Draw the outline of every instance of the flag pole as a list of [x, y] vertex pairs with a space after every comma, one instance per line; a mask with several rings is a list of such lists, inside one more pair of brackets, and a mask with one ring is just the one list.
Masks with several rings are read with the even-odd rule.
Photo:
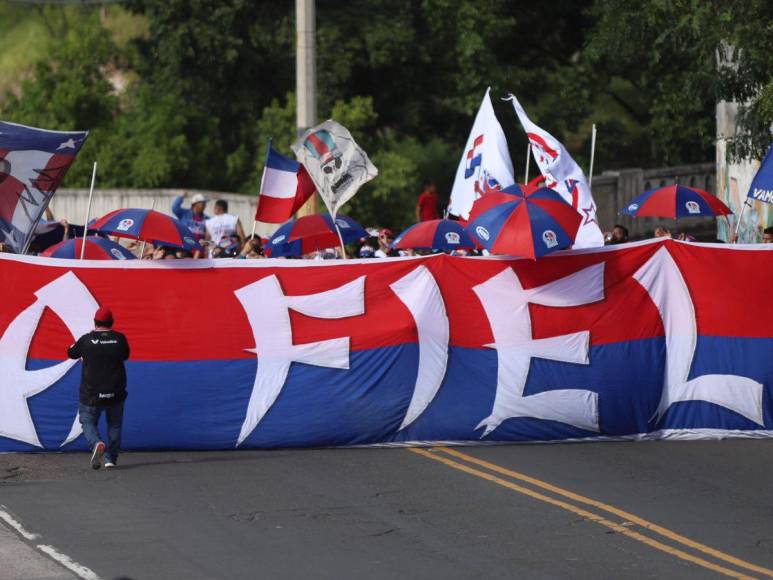
[[255, 217], [254, 215], [252, 230], [250, 238], [254, 237], [256, 229], [257, 221], [257, 217], [264, 184], [268, 159], [270, 154], [272, 143], [272, 139], [269, 137], [267, 151], [266, 160], [264, 164], [264, 169], [261, 178], [256, 206]]
[[342, 259], [347, 259], [346, 251], [342, 235], [339, 227], [336, 220], [336, 214], [331, 214], [333, 223], [334, 226], [338, 235], [341, 246], [342, 254]]
[[591, 189], [593, 177], [593, 172], [595, 153], [595, 149], [597, 133], [596, 125], [595, 122], [592, 126], [591, 152], [589, 169], [588, 184], [589, 189]]
[[80, 260], [84, 260], [86, 245], [86, 239], [88, 232], [88, 224], [90, 216], [90, 211], [92, 203], [96, 172], [97, 166], [96, 160], [93, 165], [92, 177], [91, 182], [87, 207], [86, 217], [84, 223], [84, 228], [81, 252], [80, 256]]
[[527, 150], [525, 168], [525, 173], [524, 184], [527, 184], [529, 180], [529, 169], [531, 153], [531, 143], [529, 142], [527, 146]]
[[[143, 259], [144, 255], [145, 245], [146, 247], [146, 242], [144, 239], [141, 246], [139, 259]], [[155, 201], [156, 203], [155, 196], [152, 200], [150, 211], [153, 211], [155, 206]]]
[[735, 244], [738, 240], [738, 235], [743, 218], [747, 205], [749, 205], [748, 195], [744, 202], [741, 213], [738, 218], [735, 231]]

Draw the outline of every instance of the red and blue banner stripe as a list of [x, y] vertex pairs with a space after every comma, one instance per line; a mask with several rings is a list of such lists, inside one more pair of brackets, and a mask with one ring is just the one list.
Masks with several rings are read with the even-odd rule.
[[65, 361], [66, 347], [89, 329], [95, 308], [107, 305], [132, 346], [123, 437], [126, 449], [220, 449], [423, 443], [445, 441], [477, 443], [675, 437], [771, 437], [773, 429], [773, 311], [748, 298], [751, 291], [770, 288], [773, 250], [764, 246], [731, 247], [692, 244], [669, 240], [590, 250], [559, 252], [539, 261], [435, 256], [403, 259], [326, 262], [284, 261], [81, 262], [18, 256], [0, 256], [0, 377], [0, 451], [81, 450], [87, 448], [75, 425], [80, 368]]

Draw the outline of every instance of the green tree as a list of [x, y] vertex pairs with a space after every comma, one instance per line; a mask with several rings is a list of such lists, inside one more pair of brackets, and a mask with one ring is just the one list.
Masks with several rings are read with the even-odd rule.
[[[596, 0], [589, 13], [593, 20], [583, 55], [588, 67], [595, 72], [598, 101], [610, 104], [614, 118], [622, 119], [630, 136], [640, 126], [651, 148], [645, 165], [688, 163], [712, 159], [715, 134], [715, 105], [719, 99], [734, 100], [742, 104], [734, 146], [736, 156], [760, 156], [770, 144], [773, 119], [773, 65], [770, 56], [773, 45], [773, 4], [764, 0], [709, 1], [677, 0], [669, 3], [658, 0]], [[728, 46], [733, 48], [734, 58], [726, 66], [718, 67], [718, 53]]]
[[32, 77], [23, 82], [20, 96], [8, 94], [3, 102], [2, 115], [21, 123], [39, 124], [51, 129], [71, 130], [92, 128], [108, 124], [117, 108], [117, 99], [112, 93], [112, 88], [101, 67], [117, 55], [117, 50], [107, 30], [100, 26], [95, 14], [91, 14], [88, 18], [78, 22], [59, 42], [49, 58], [37, 62]]

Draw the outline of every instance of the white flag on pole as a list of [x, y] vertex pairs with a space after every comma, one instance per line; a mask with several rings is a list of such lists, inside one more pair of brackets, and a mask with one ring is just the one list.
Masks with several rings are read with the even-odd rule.
[[584, 217], [575, 239], [574, 248], [596, 247], [604, 245], [603, 236], [598, 223], [596, 213], [596, 205], [584, 173], [562, 144], [549, 133], [531, 121], [515, 96], [511, 94], [509, 97], [512, 101], [516, 113], [529, 139], [533, 156], [546, 182], [546, 186], [555, 190]]
[[335, 216], [339, 208], [355, 195], [362, 185], [377, 176], [378, 171], [366, 154], [357, 144], [347, 129], [333, 120], [327, 120], [305, 132], [292, 146], [297, 159], [304, 165], [331, 215]]
[[457, 170], [450, 198], [449, 212], [466, 219], [475, 200], [488, 191], [497, 191], [514, 183], [513, 168], [503, 130], [495, 115], [489, 94], [490, 87], [486, 92], [475, 120]]

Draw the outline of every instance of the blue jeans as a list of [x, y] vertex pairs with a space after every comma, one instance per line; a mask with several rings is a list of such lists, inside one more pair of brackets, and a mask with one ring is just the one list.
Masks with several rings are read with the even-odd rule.
[[109, 406], [90, 406], [79, 403], [79, 417], [84, 435], [91, 449], [101, 440], [98, 430], [98, 422], [102, 411], [106, 416], [108, 431], [108, 437], [105, 455], [105, 461], [117, 462], [118, 456], [120, 450], [124, 403], [120, 402]]

